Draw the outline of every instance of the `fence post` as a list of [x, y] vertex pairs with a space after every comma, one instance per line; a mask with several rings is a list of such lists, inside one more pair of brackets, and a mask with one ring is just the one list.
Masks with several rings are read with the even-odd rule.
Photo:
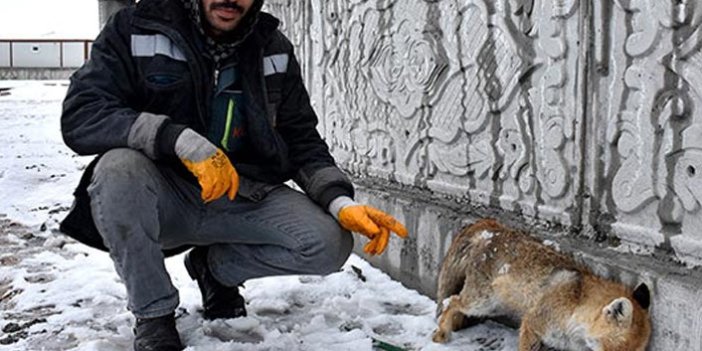
[[87, 41], [85, 41], [83, 42], [84, 46], [84, 62], [86, 62], [88, 60], [89, 56], [89, 42]]
[[59, 52], [60, 60], [59, 64], [60, 68], [64, 68], [64, 42], [59, 42]]

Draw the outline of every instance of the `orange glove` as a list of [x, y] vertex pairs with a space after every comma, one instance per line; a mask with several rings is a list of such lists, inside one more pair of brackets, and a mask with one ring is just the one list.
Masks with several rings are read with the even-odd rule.
[[192, 174], [195, 175], [202, 189], [201, 197], [205, 203], [210, 202], [218, 199], [226, 193], [230, 200], [234, 200], [239, 187], [239, 176], [226, 155], [205, 138], [188, 128], [183, 131], [176, 141], [175, 151], [181, 161]]
[[375, 208], [355, 203], [344, 207], [338, 212], [338, 220], [342, 227], [351, 231], [357, 232], [371, 239], [364, 247], [364, 252], [371, 255], [378, 255], [383, 253], [389, 243], [390, 232], [396, 233], [399, 237], [404, 238], [408, 235], [407, 229], [393, 217]]

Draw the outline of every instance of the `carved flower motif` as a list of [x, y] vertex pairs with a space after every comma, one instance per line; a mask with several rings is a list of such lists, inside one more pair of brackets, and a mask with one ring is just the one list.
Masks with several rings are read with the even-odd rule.
[[675, 165], [674, 186], [675, 191], [686, 211], [691, 212], [696, 212], [702, 203], [702, 140], [702, 125], [696, 124], [689, 127], [682, 132], [683, 143], [680, 151], [672, 155], [677, 158]]
[[437, 53], [437, 44], [434, 37], [426, 33], [419, 27], [405, 19], [388, 37], [384, 37], [376, 42], [375, 49], [370, 61], [370, 78], [371, 84], [376, 93], [381, 100], [397, 108], [402, 116], [409, 118], [421, 107], [424, 95], [432, 91], [447, 63]]

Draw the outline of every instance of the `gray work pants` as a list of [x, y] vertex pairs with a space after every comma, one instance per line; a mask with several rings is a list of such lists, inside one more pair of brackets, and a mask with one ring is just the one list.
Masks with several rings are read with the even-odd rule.
[[239, 196], [232, 202], [226, 196], [205, 205], [200, 197], [200, 188], [177, 175], [170, 168], [160, 166], [139, 152], [129, 149], [116, 149], [106, 153], [97, 164], [88, 190], [91, 200], [91, 209], [96, 226], [109, 250], [117, 271], [127, 288], [129, 308], [137, 318], [157, 317], [173, 312], [179, 303], [178, 295], [165, 268], [162, 250], [185, 245], [209, 246], [208, 263], [213, 276], [223, 285], [234, 286], [252, 278], [291, 274], [327, 274], [338, 270], [349, 256], [353, 245], [352, 235], [340, 227], [335, 219], [302, 193], [285, 186], [278, 187], [257, 201]]

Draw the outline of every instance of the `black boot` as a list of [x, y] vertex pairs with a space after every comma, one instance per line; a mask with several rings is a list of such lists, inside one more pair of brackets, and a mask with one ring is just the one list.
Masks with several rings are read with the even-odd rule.
[[183, 349], [176, 327], [175, 319], [173, 313], [162, 317], [142, 319], [137, 318], [135, 329], [134, 351], [179, 351]]
[[207, 247], [196, 247], [187, 254], [185, 258], [185, 266], [191, 278], [196, 279], [202, 296], [203, 314], [204, 318], [210, 320], [222, 318], [226, 319], [246, 316], [245, 303], [244, 298], [240, 295], [237, 287], [227, 287], [218, 282], [211, 273], [207, 264]]

